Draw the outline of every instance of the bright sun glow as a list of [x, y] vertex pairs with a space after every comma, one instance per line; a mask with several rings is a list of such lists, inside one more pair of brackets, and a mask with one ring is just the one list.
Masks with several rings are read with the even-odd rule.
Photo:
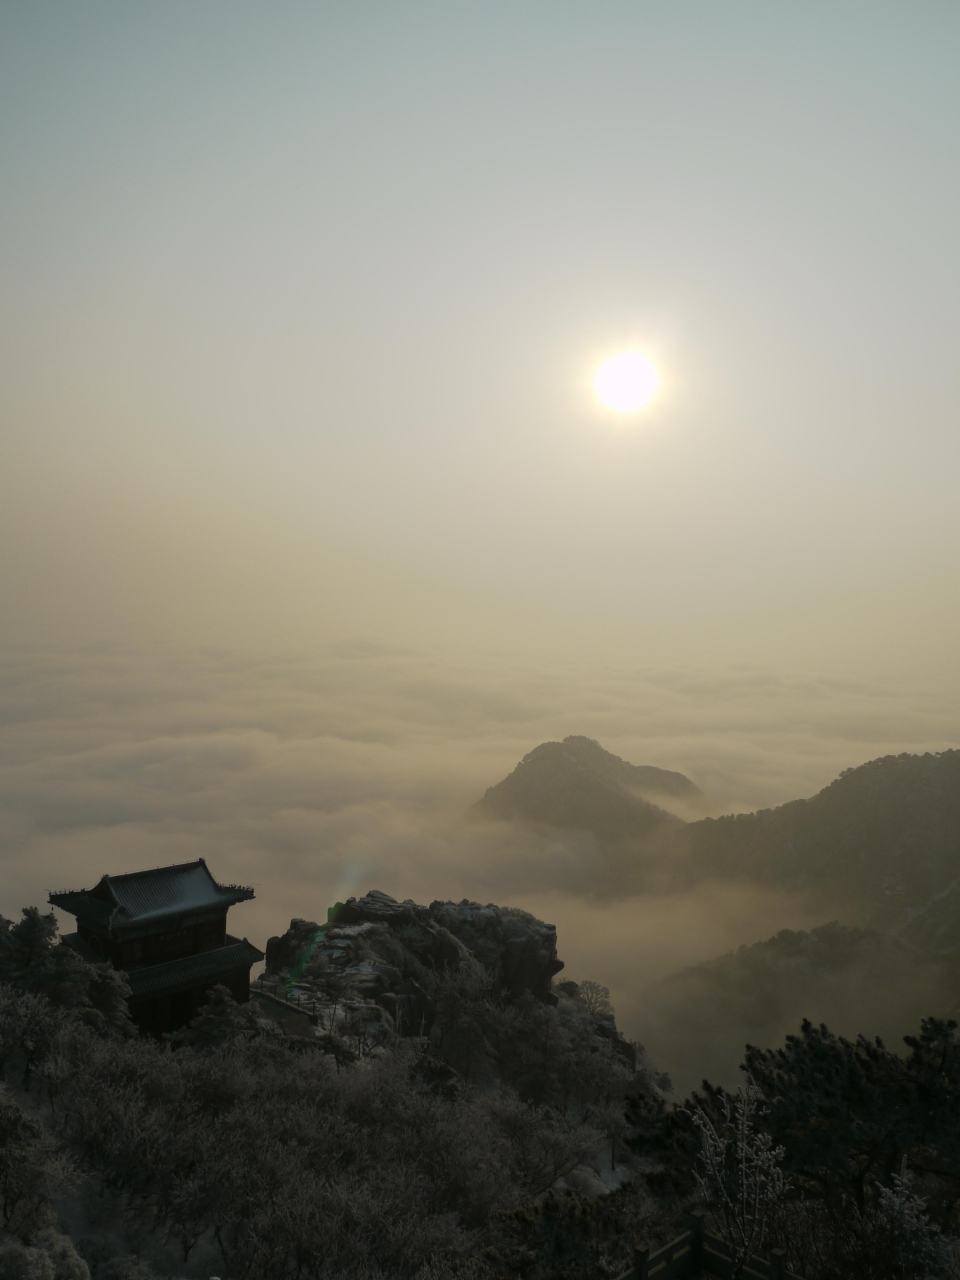
[[626, 352], [613, 357], [605, 362], [597, 373], [594, 385], [601, 400], [611, 409], [623, 413], [633, 412], [645, 406], [657, 391], [658, 379], [655, 369], [648, 358], [635, 352]]

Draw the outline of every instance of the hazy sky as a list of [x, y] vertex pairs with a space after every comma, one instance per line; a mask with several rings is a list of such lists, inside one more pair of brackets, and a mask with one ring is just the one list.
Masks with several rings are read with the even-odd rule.
[[[0, 3], [0, 775], [4, 910], [110, 871], [207, 853], [221, 878], [255, 880], [259, 901], [237, 925], [257, 938], [370, 878], [399, 896], [462, 893], [520, 901], [561, 923], [561, 952], [621, 987], [662, 942], [656, 972], [796, 920], [742, 899], [643, 933], [636, 907], [584, 905], [562, 867], [584, 851], [473, 844], [448, 824], [539, 740], [587, 732], [632, 761], [685, 770], [707, 791], [714, 811], [809, 795], [840, 770], [887, 751], [932, 749], [960, 742], [960, 421], [960, 254], [960, 7], [947, 3], [407, 3]], [[659, 365], [663, 389], [649, 410], [627, 421], [600, 409], [590, 383], [603, 358], [636, 346]]]
[[[183, 559], [242, 590], [244, 570], [266, 581], [273, 553], [313, 599], [333, 562], [356, 556], [356, 595], [378, 595], [378, 576], [422, 579], [423, 589], [473, 593], [604, 621], [657, 615], [709, 626], [728, 615], [801, 606], [820, 614], [854, 594], [895, 615], [911, 590], [929, 602], [956, 594], [960, 270], [954, 232], [960, 223], [960, 12], [952, 5], [698, 3], [354, 4], [44, 4], [0, 6], [2, 360], [7, 540], [20, 629], [57, 634], [67, 620], [34, 592], [33, 566], [75, 591], [78, 573], [91, 575], [92, 611], [71, 603], [70, 622], [96, 632], [176, 613]], [[600, 358], [636, 343], [655, 357], [665, 384], [654, 409], [629, 426], [598, 410], [589, 383]]]

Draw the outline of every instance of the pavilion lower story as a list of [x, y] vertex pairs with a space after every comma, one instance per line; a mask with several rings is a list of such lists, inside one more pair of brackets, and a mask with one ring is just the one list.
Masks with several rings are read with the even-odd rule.
[[228, 936], [226, 946], [188, 957], [131, 970], [127, 975], [131, 990], [130, 1011], [132, 1019], [142, 1031], [157, 1035], [177, 1030], [189, 1023], [207, 999], [211, 988], [216, 985], [225, 985], [237, 1002], [244, 1003], [250, 998], [250, 967], [264, 958], [263, 953], [246, 941], [234, 940]]
[[[247, 941], [226, 935], [226, 945], [158, 964], [133, 967], [125, 975], [131, 990], [129, 1006], [131, 1017], [141, 1031], [157, 1036], [178, 1030], [190, 1022], [207, 999], [211, 988], [220, 984], [228, 988], [235, 1000], [242, 1003], [250, 999], [250, 966], [264, 959], [264, 953]], [[62, 940], [92, 960], [97, 960], [73, 933]]]

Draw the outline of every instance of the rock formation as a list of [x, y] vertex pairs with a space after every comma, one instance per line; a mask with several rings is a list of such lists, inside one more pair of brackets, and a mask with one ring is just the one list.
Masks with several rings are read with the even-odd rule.
[[304, 1028], [340, 1064], [395, 1052], [397, 1035], [418, 1038], [415, 1068], [432, 1087], [455, 1092], [468, 1082], [482, 1088], [507, 1085], [526, 1101], [579, 1106], [583, 1119], [599, 1105], [650, 1083], [636, 1047], [620, 1034], [606, 996], [598, 1004], [592, 997], [607, 990], [595, 983], [551, 982], [564, 965], [557, 957], [556, 928], [523, 911], [468, 901], [437, 901], [425, 906], [375, 890], [331, 907], [326, 925], [296, 918], [283, 936], [271, 938], [267, 946], [267, 969], [258, 999], [264, 1012], [299, 1010]]
[[331, 993], [343, 992], [345, 1010], [358, 1001], [388, 1013], [399, 1030], [412, 1034], [429, 1033], [436, 1013], [433, 1000], [440, 975], [479, 966], [506, 997], [517, 997], [526, 992], [542, 1003], [557, 1004], [550, 981], [564, 966], [557, 956], [556, 929], [519, 910], [463, 901], [459, 903], [435, 901], [428, 908], [408, 900], [402, 902], [376, 889], [359, 898], [351, 898], [330, 908], [326, 925], [295, 918], [284, 936], [269, 939], [266, 952], [266, 979], [284, 976], [307, 998], [331, 1000]]

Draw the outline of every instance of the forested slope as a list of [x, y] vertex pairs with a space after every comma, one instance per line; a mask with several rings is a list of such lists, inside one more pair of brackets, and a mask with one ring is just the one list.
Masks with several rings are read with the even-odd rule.
[[[739, 1100], [711, 1087], [671, 1105], [641, 1060], [629, 1064], [597, 984], [554, 983], [543, 1000], [465, 958], [437, 970], [435, 1023], [429, 1035], [400, 1035], [372, 1044], [336, 1013], [311, 1041], [290, 1038], [220, 987], [189, 1028], [165, 1043], [137, 1037], [125, 1013], [123, 977], [80, 960], [57, 943], [55, 922], [33, 910], [16, 924], [0, 920], [0, 1064], [7, 1090], [0, 1100], [0, 1280], [204, 1280], [214, 1273], [244, 1280], [605, 1280], [628, 1270], [638, 1239], [657, 1245], [676, 1234], [690, 1209], [706, 1211], [711, 1229], [734, 1241], [744, 1212], [725, 1210], [724, 1179], [762, 1209], [761, 1231], [750, 1226], [751, 1248], [781, 1247], [791, 1270], [809, 1280], [953, 1280], [960, 1182], [960, 1053], [953, 1026], [928, 1020], [899, 1057], [872, 1039], [849, 1041], [807, 1024], [780, 1049], [746, 1052], [754, 1083]], [[617, 1163], [619, 1188], [607, 1194], [596, 1173], [598, 1155], [612, 1161], [611, 1137], [632, 1154]], [[482, 1042], [501, 1079], [476, 1078], [470, 1044]], [[708, 1133], [724, 1153], [717, 1180], [710, 1175]]]
[[[960, 872], [960, 750], [936, 754], [887, 756], [847, 771], [814, 797], [756, 813], [703, 820], [685, 827], [681, 839], [690, 874], [696, 877], [740, 878], [830, 896], [848, 903], [860, 923], [882, 928], [909, 929], [919, 940], [925, 937], [922, 920], [929, 913], [954, 912], [960, 903], [953, 891]], [[941, 930], [929, 933], [929, 941], [942, 949], [954, 950], [958, 941]]]
[[[800, 892], [832, 915], [840, 905], [847, 923], [900, 932], [922, 947], [946, 954], [960, 946], [960, 751], [883, 757], [846, 771], [815, 796], [757, 812], [685, 822], [658, 806], [697, 798], [699, 791], [683, 775], [628, 764], [586, 738], [572, 737], [561, 743], [545, 743], [530, 752], [511, 774], [487, 792], [476, 808], [483, 813], [589, 832], [599, 841], [605, 892], [640, 892], [649, 886], [677, 892], [708, 880], [743, 882]], [[656, 785], [641, 780], [657, 774]]]
[[[580, 1183], [602, 1190], [598, 1162], [613, 1162], [612, 1142], [626, 1138], [625, 1098], [657, 1090], [637, 1048], [622, 1040], [609, 1009], [569, 982], [553, 991], [556, 931], [524, 914], [488, 908], [435, 913], [474, 941], [473, 950], [422, 909], [375, 894], [337, 912], [347, 920], [305, 958], [295, 944], [318, 929], [292, 931], [286, 956], [330, 996], [311, 1037], [290, 1038], [252, 1002], [240, 1007], [219, 987], [190, 1027], [163, 1042], [137, 1036], [126, 1012], [124, 975], [85, 962], [57, 940], [55, 919], [29, 909], [18, 924], [0, 920], [0, 1070], [15, 1093], [0, 1109], [0, 1280], [147, 1280], [155, 1274], [205, 1278], [215, 1272], [239, 1280], [345, 1280], [425, 1275], [424, 1268], [456, 1269], [499, 1238], [494, 1223], [553, 1189]], [[419, 976], [419, 997], [430, 1020], [396, 1018], [398, 993], [377, 985], [378, 947]], [[273, 980], [292, 990], [294, 976], [274, 963]], [[376, 1035], [369, 1029], [374, 1005], [379, 1013]]]
[[646, 990], [643, 1002], [644, 1037], [654, 1059], [669, 1065], [681, 1089], [693, 1088], [706, 1076], [729, 1084], [736, 1080], [745, 1042], [765, 1045], [778, 1043], [808, 1015], [850, 1036], [862, 1032], [882, 1035], [894, 1043], [925, 1014], [943, 1015], [956, 1009], [958, 995], [954, 968], [916, 952], [912, 947], [881, 933], [832, 922], [809, 931], [782, 930], [770, 938], [670, 975]]

